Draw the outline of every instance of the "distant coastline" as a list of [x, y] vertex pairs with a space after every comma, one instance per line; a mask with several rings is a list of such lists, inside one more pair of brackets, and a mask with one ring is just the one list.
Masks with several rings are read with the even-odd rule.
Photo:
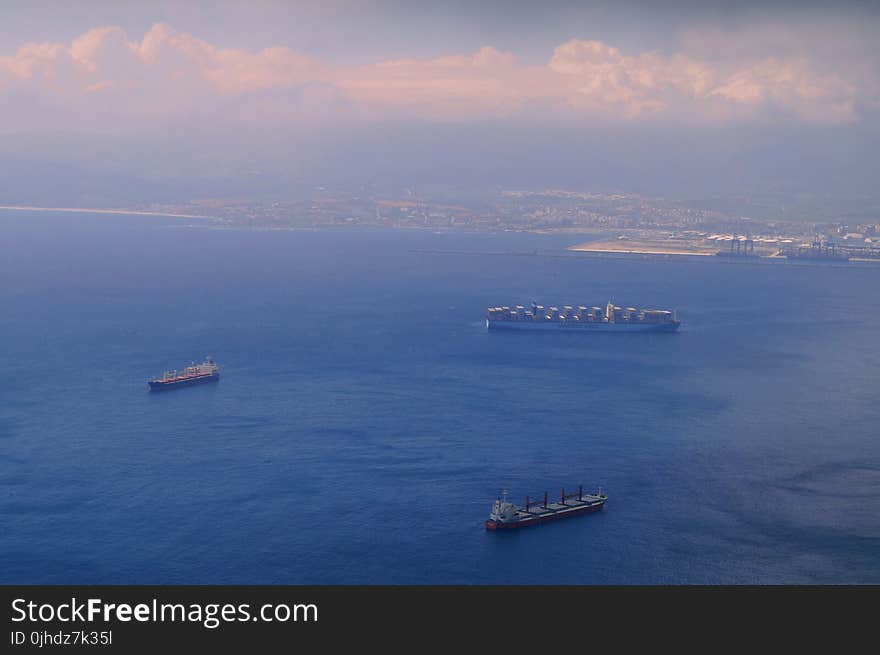
[[154, 211], [118, 209], [80, 208], [56, 207], [18, 206], [12, 206], [0, 205], [0, 210], [28, 211], [41, 212], [93, 213], [119, 215], [133, 215], [156, 216], [181, 218], [212, 219], [208, 216]]
[[567, 250], [581, 252], [590, 252], [624, 254], [674, 255], [695, 256], [715, 256], [717, 251], [711, 251], [703, 249], [690, 249], [680, 246], [673, 247], [646, 242], [635, 242], [615, 243], [604, 241], [595, 241], [583, 243], [568, 247]]

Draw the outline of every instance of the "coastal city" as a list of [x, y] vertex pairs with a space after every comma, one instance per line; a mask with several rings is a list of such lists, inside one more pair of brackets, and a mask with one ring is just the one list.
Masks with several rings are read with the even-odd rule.
[[265, 202], [225, 200], [203, 200], [177, 204], [150, 205], [139, 209], [212, 219], [216, 225], [240, 228], [271, 229], [310, 229], [340, 227], [379, 227], [477, 231], [512, 231], [571, 234], [576, 243], [581, 235], [585, 240], [570, 247], [572, 251], [680, 255], [709, 255], [867, 261], [880, 260], [880, 214], [838, 215], [827, 211], [780, 217], [769, 203], [752, 207], [754, 216], [745, 216], [735, 205], [721, 209], [707, 207], [710, 203], [689, 202], [621, 192], [582, 192], [566, 190], [499, 190], [463, 202], [451, 193], [425, 195], [406, 189], [398, 193], [331, 193], [319, 188], [306, 199]]

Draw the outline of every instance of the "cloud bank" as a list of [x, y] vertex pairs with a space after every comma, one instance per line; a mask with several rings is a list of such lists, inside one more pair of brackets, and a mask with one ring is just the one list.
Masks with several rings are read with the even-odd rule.
[[340, 67], [283, 46], [258, 50], [224, 49], [164, 24], [156, 24], [139, 40], [132, 40], [120, 27], [95, 27], [69, 43], [29, 43], [0, 59], [0, 123], [4, 129], [124, 127], [144, 121], [183, 120], [212, 115], [240, 121], [305, 123], [336, 118], [395, 118], [437, 120], [484, 120], [502, 117], [559, 118], [601, 118], [622, 121], [673, 120], [677, 122], [718, 123], [778, 120], [817, 124], [849, 124], [861, 121], [861, 107], [877, 107], [878, 80], [858, 66], [814, 61], [800, 53], [752, 56], [739, 51], [727, 57], [707, 57], [684, 52], [661, 54], [656, 52], [628, 53], [602, 41], [573, 39], [558, 45], [543, 65], [526, 65], [513, 54], [487, 46], [472, 54], [455, 54], [429, 59], [403, 59]]

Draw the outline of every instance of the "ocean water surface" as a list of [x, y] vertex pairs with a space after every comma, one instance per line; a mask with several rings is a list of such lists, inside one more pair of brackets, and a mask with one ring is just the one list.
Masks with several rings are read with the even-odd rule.
[[[880, 303], [880, 268], [730, 264], [721, 262], [557, 257], [577, 237], [394, 230], [250, 231], [192, 226], [178, 219], [1, 212], [0, 222], [0, 583], [567, 584], [880, 583]], [[677, 308], [685, 327], [676, 335], [486, 333], [483, 321], [486, 306], [534, 301], [546, 304], [618, 304]], [[492, 501], [504, 487], [515, 499], [581, 484], [610, 494], [604, 512], [507, 534], [487, 533], [482, 527]], [[221, 382], [162, 394], [149, 394], [146, 379], [207, 355], [221, 365]]]

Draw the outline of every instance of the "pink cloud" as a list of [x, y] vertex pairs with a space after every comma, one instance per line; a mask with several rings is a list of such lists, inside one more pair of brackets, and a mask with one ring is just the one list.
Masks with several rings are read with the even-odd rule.
[[711, 90], [708, 95], [719, 97], [736, 104], [757, 107], [769, 105], [789, 112], [800, 118], [810, 121], [847, 122], [856, 119], [855, 102], [855, 90], [852, 84], [836, 76], [818, 74], [811, 70], [809, 64], [803, 60], [781, 61], [771, 58], [756, 63], [727, 77], [722, 83]]
[[434, 117], [461, 117], [506, 115], [518, 108], [534, 94], [526, 83], [530, 74], [529, 69], [518, 66], [514, 55], [485, 46], [472, 56], [448, 56], [426, 60], [410, 59], [384, 62], [337, 72], [333, 79], [341, 92], [355, 104], [371, 108]]
[[[573, 106], [590, 109], [615, 108], [630, 117], [673, 109], [699, 114], [702, 109], [706, 117], [734, 116], [743, 106], [755, 111], [770, 107], [788, 112], [806, 121], [825, 122], [849, 122], [856, 119], [854, 86], [838, 76], [816, 73], [805, 60], [768, 60], [742, 63], [730, 70], [680, 54], [665, 58], [653, 53], [625, 57], [619, 50], [598, 42], [573, 40], [558, 47], [549, 63], [551, 69], [569, 78], [567, 102]], [[728, 113], [718, 112], [717, 100], [732, 105]]]
[[283, 47], [271, 47], [253, 53], [245, 50], [219, 49], [204, 41], [179, 32], [164, 24], [157, 24], [149, 31], [136, 49], [144, 67], [162, 75], [169, 82], [185, 80], [203, 83], [222, 93], [239, 94], [265, 89], [325, 80], [328, 73], [327, 67], [318, 60]]
[[[604, 115], [630, 121], [648, 115], [707, 121], [755, 118], [770, 110], [804, 121], [836, 123], [858, 120], [856, 109], [860, 85], [825, 68], [821, 73], [805, 58], [706, 60], [681, 53], [665, 56], [655, 53], [628, 54], [601, 41], [573, 39], [556, 47], [545, 65], [522, 65], [513, 54], [487, 46], [470, 55], [455, 54], [429, 59], [404, 59], [340, 68], [286, 47], [271, 47], [261, 50], [223, 49], [164, 24], [156, 24], [139, 41], [130, 39], [120, 27], [95, 27], [68, 44], [26, 44], [12, 55], [0, 57], [0, 106], [11, 108], [12, 118], [36, 121], [40, 115], [59, 120], [96, 115], [103, 121], [181, 117], [234, 100], [236, 117], [247, 118], [246, 98], [260, 93], [255, 121], [272, 115], [290, 120], [342, 112], [349, 115], [476, 119], [523, 114], [548, 116], [563, 112], [575, 115]], [[876, 90], [878, 82], [873, 78], [860, 84]], [[30, 102], [41, 111], [29, 112]]]

